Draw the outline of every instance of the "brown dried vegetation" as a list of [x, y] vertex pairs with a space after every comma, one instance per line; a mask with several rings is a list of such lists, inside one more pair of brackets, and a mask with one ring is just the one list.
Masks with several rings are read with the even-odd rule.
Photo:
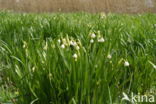
[[156, 12], [156, 0], [0, 0], [0, 9], [6, 9], [25, 12], [56, 12], [60, 11], [67, 12], [84, 11], [91, 12], [108, 12], [127, 13], [133, 13], [152, 12]]

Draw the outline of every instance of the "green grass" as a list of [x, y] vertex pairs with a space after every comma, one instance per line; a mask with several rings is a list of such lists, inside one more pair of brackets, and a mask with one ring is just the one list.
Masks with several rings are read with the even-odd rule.
[[[146, 92], [152, 89], [156, 90], [156, 34], [156, 14], [129, 15], [109, 14], [105, 16], [102, 14], [76, 13], [70, 13], [66, 14], [62, 13], [48, 14], [22, 14], [6, 12], [0, 12], [0, 85], [2, 86], [0, 92], [0, 102], [4, 103], [9, 102], [13, 104], [88, 104], [111, 104], [115, 103], [120, 104], [124, 104], [127, 102], [122, 102], [122, 93], [124, 92], [129, 95], [131, 92], [145, 94]], [[95, 34], [96, 36], [93, 43], [91, 43], [92, 38], [90, 34]], [[98, 42], [99, 39], [104, 39], [104, 41]], [[73, 41], [74, 45], [70, 45], [71, 41]], [[126, 61], [130, 64], [126, 66]], [[62, 48], [64, 44], [65, 48]]]

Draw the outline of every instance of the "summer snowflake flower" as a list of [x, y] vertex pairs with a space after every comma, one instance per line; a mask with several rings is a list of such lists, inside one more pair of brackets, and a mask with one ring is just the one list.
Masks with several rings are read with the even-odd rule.
[[76, 53], [73, 55], [74, 60], [75, 59], [77, 59], [77, 57], [78, 57]]
[[63, 45], [62, 43], [61, 48], [63, 48], [64, 50], [65, 47], [64, 43]]
[[124, 66], [127, 67], [130, 65], [128, 61], [125, 61]]
[[111, 59], [112, 57], [109, 53], [107, 57], [109, 59]]
[[27, 42], [25, 41], [23, 41], [23, 48], [27, 48]]
[[70, 45], [75, 46], [77, 45], [77, 43], [73, 41], [70, 41]]
[[62, 40], [58, 39], [58, 43], [61, 43], [61, 41]]
[[76, 50], [79, 50], [81, 48], [78, 46], [76, 46]]
[[93, 32], [91, 35], [91, 38], [95, 38], [96, 36]]
[[33, 73], [35, 71], [35, 67], [33, 67], [32, 69]]
[[98, 42], [103, 43], [105, 41], [103, 37], [102, 37], [98, 39]]
[[94, 40], [92, 39], [91, 38], [90, 43], [94, 43]]

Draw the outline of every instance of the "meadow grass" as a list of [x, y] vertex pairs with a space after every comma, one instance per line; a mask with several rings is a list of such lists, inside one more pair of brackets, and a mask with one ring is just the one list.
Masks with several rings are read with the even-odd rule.
[[[156, 34], [156, 15], [154, 14], [130, 15], [120, 14], [108, 14], [106, 15], [102, 13], [97, 14], [81, 13], [74, 13], [36, 14], [28, 14], [22, 13], [22, 14], [6, 12], [0, 12], [0, 86], [0, 103], [10, 102], [13, 104], [111, 104], [115, 103], [120, 104], [125, 104], [126, 102], [121, 100], [123, 92], [129, 95], [131, 92], [145, 94], [149, 93], [148, 91], [152, 89], [156, 90]], [[155, 94], [155, 92], [151, 92], [150, 93]]]

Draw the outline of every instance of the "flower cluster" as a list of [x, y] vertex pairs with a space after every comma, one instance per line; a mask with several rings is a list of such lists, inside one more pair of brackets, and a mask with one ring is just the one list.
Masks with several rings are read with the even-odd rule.
[[95, 33], [91, 33], [89, 34], [90, 38], [90, 43], [95, 43], [93, 42], [97, 40], [97, 42], [101, 43], [105, 42], [105, 40], [103, 36], [101, 34], [99, 30], [97, 33], [97, 36]]
[[61, 48], [64, 48], [62, 49], [70, 47], [75, 49], [78, 50], [80, 49], [81, 45], [81, 44], [80, 40], [75, 40], [72, 38], [67, 37], [67, 38], [58, 39], [58, 42], [61, 46]]
[[75, 60], [76, 61], [78, 57], [78, 54], [77, 54], [80, 49], [81, 46], [82, 48], [82, 45], [79, 39], [75, 40], [74, 38], [70, 37], [71, 38], [67, 37], [65, 38], [61, 38], [57, 40], [60, 45], [60, 46], [62, 49], [69, 48], [75, 51], [76, 51], [73, 55], [73, 57]]

